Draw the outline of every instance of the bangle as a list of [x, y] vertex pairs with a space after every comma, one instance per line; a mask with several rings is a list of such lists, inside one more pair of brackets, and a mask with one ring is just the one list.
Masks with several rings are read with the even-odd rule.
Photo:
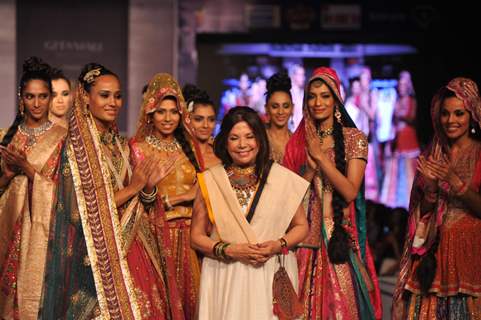
[[287, 240], [283, 237], [282, 236], [279, 240], [281, 244], [281, 254], [286, 255], [288, 252], [288, 247]]
[[460, 196], [464, 195], [467, 191], [469, 187], [467, 183], [463, 182], [462, 186], [456, 190], [454, 191], [454, 195], [459, 196]]
[[157, 194], [157, 188], [155, 185], [154, 188], [152, 192], [150, 194], [146, 193], [142, 190], [140, 192], [140, 198], [142, 203], [146, 204], [150, 204], [154, 202], [155, 202]]
[[161, 198], [164, 206], [164, 208], [166, 211], [170, 211], [174, 209], [174, 207], [170, 204], [168, 196], [168, 194], [163, 194]]
[[226, 248], [231, 244], [229, 243], [225, 243], [221, 246], [221, 250], [220, 251], [222, 259], [226, 262], [230, 260], [230, 259], [226, 254], [225, 252]]
[[222, 241], [219, 241], [214, 245], [213, 250], [213, 255], [217, 258], [225, 262], [229, 261], [231, 259], [226, 255], [225, 250], [230, 244]]
[[212, 249], [212, 252], [213, 256], [217, 257], [217, 252], [218, 246], [222, 244], [222, 241], [219, 241], [215, 243]]

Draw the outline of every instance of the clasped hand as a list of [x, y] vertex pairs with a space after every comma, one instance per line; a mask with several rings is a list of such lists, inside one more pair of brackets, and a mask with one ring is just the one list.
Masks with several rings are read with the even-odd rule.
[[326, 144], [322, 144], [320, 139], [316, 132], [316, 130], [312, 122], [306, 122], [306, 140], [307, 146], [306, 150], [307, 158], [307, 162], [309, 166], [312, 170], [317, 171], [319, 166], [319, 163], [323, 161], [327, 151], [328, 147]]
[[25, 151], [17, 148], [13, 144], [9, 144], [8, 147], [0, 146], [0, 153], [3, 160], [5, 164], [5, 168], [4, 173], [14, 174], [17, 171], [21, 170], [25, 171], [25, 168], [29, 165]]
[[432, 191], [436, 190], [437, 188], [438, 181], [446, 181], [450, 186], [454, 186], [461, 182], [454, 169], [451, 160], [447, 156], [443, 154], [440, 148], [436, 148], [433, 153], [428, 156], [427, 158], [421, 155], [417, 161], [417, 170], [422, 174], [429, 189]]
[[175, 168], [174, 163], [180, 155], [177, 154], [166, 159], [161, 159], [157, 156], [150, 157], [145, 159], [138, 164], [135, 168], [133, 172], [131, 184], [137, 186], [139, 190], [145, 187], [150, 189], [157, 185], [160, 181], [166, 177]]
[[281, 243], [277, 240], [272, 240], [261, 243], [255, 244], [242, 243], [244, 244], [231, 244], [226, 250], [228, 256], [237, 261], [257, 267], [261, 266], [273, 256], [281, 251]]

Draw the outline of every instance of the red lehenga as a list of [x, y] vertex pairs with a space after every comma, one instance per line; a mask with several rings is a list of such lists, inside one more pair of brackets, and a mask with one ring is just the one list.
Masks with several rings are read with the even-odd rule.
[[[131, 142], [134, 161], [141, 161], [147, 156], [153, 156], [165, 160], [173, 156], [177, 156], [173, 170], [157, 184], [158, 191], [154, 211], [157, 219], [162, 220], [163, 225], [162, 234], [164, 248], [163, 253], [168, 261], [172, 261], [173, 265], [172, 269], [167, 268], [172, 282], [171, 291], [175, 291], [177, 299], [171, 301], [172, 307], [186, 319], [196, 319], [200, 278], [200, 263], [196, 253], [190, 246], [190, 230], [192, 211], [192, 202], [178, 203], [169, 210], [164, 211], [164, 201], [161, 196], [173, 197], [187, 192], [196, 185], [196, 167], [193, 163], [198, 164], [199, 169], [203, 167], [202, 158], [190, 130], [190, 126], [186, 121], [187, 112], [181, 90], [174, 78], [170, 74], [162, 73], [156, 75], [150, 80], [140, 113], [138, 128], [135, 138]], [[175, 99], [180, 118], [179, 123], [173, 134], [175, 139], [166, 147], [162, 147], [159, 139], [154, 136], [153, 131], [152, 115], [156, 112], [159, 105], [167, 96]], [[187, 143], [194, 154], [189, 158], [185, 150]], [[191, 159], [196, 156], [195, 161]]]
[[[164, 222], [157, 212], [153, 210], [145, 210], [137, 196], [118, 209], [125, 247], [123, 248], [127, 253], [127, 259], [137, 300], [143, 319], [182, 319], [177, 307], [170, 301], [178, 301], [177, 293], [174, 280], [172, 281], [174, 272], [172, 260], [166, 253], [166, 248], [170, 247], [164, 236], [166, 231]], [[129, 159], [129, 148], [126, 142], [122, 138], [122, 144], [117, 144], [118, 147], [122, 146], [122, 152], [119, 147], [109, 151], [104, 148], [106, 156], [110, 153], [110, 157], [107, 161], [112, 177], [113, 190], [117, 191], [124, 186], [119, 184], [122, 180], [128, 182], [130, 177], [130, 163], [124, 161]], [[135, 157], [131, 157], [133, 165], [137, 163]]]
[[31, 136], [19, 129], [10, 143], [17, 148], [25, 151], [29, 162], [36, 170], [33, 182], [24, 175], [17, 175], [0, 195], [0, 319], [37, 319], [43, 284], [43, 279], [47, 248], [48, 235], [55, 199], [56, 182], [58, 171], [61, 148], [67, 131], [58, 125], [50, 125], [49, 129], [37, 136]]
[[[393, 297], [392, 319], [406, 319], [426, 320], [431, 319], [481, 319], [481, 274], [479, 270], [481, 263], [481, 219], [465, 203], [465, 199], [455, 191], [448, 181], [438, 180], [435, 194], [426, 194], [425, 177], [417, 171], [411, 194], [407, 236], [398, 280]], [[454, 78], [434, 96], [431, 106], [431, 113], [435, 134], [432, 144], [424, 153], [425, 158], [431, 155], [435, 156], [440, 153], [447, 158], [451, 155], [451, 148], [440, 120], [443, 104], [447, 97], [454, 96], [463, 102], [465, 110], [469, 113], [475, 130], [481, 129], [481, 102], [477, 85], [469, 78]], [[468, 133], [467, 142], [451, 161], [451, 170], [468, 188], [471, 193], [481, 194], [481, 144], [479, 138]], [[432, 209], [422, 213], [421, 208], [422, 203], [433, 203]], [[417, 272], [420, 265], [426, 271], [418, 279]], [[426, 274], [434, 274], [432, 282], [428, 281]]]
[[[448, 316], [453, 316], [457, 319], [481, 319], [481, 274], [479, 270], [481, 263], [481, 219], [475, 217], [461, 201], [449, 193], [447, 189], [442, 189], [436, 211], [429, 220], [427, 215], [422, 220], [428, 221], [428, 225], [435, 227], [436, 215], [442, 219], [442, 223], [439, 227], [439, 244], [435, 254], [437, 265], [435, 276], [428, 295], [422, 295], [419, 283], [415, 273], [420, 260], [415, 258], [412, 247], [412, 241], [417, 225], [421, 219], [419, 215], [419, 206], [423, 196], [421, 177], [417, 177], [414, 184], [411, 200], [410, 220], [408, 226], [410, 235], [401, 264], [401, 268], [399, 280], [394, 296], [393, 311], [393, 319], [443, 319]], [[481, 188], [481, 143], [477, 142], [456, 162], [454, 170], [462, 180], [470, 184], [471, 189], [480, 192]]]

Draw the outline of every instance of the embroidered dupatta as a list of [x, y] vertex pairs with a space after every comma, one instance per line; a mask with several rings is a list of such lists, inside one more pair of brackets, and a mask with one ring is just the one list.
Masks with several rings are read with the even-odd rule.
[[41, 319], [68, 318], [89, 319], [93, 316], [100, 316], [104, 319], [142, 319], [127, 261], [119, 218], [114, 199], [114, 193], [109, 172], [100, 145], [99, 136], [91, 114], [83, 103], [85, 93], [79, 85], [70, 117], [68, 140], [63, 149], [61, 170], [62, 174], [58, 192], [57, 214], [50, 234], [49, 251], [49, 264], [44, 293], [43, 309], [40, 314]]

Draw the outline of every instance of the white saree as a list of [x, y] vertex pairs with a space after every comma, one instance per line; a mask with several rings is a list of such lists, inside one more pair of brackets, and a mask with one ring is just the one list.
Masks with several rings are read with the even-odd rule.
[[[299, 176], [274, 162], [253, 217], [250, 223], [246, 220], [247, 211], [243, 211], [230, 184], [229, 180], [223, 166], [219, 165], [211, 168], [200, 175], [199, 179], [202, 193], [210, 218], [214, 225], [211, 239], [233, 243], [260, 243], [265, 241], [278, 239], [285, 235], [292, 219], [302, 201], [308, 187], [309, 183]], [[205, 256], [202, 265], [199, 310], [199, 319], [221, 319], [226, 320], [243, 319], [278, 319], [273, 313], [272, 292], [272, 286], [274, 274], [279, 268], [278, 258], [273, 257], [262, 266], [258, 268], [238, 262], [225, 263]], [[298, 272], [296, 258], [294, 252], [289, 252], [285, 260], [285, 267], [296, 291], [298, 284]]]

